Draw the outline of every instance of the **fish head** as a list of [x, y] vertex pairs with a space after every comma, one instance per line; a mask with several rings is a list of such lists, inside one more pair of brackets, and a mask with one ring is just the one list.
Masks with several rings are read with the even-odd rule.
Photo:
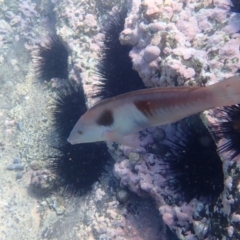
[[104, 130], [99, 126], [91, 121], [84, 121], [84, 118], [81, 117], [77, 122], [73, 128], [67, 140], [67, 141], [73, 145], [76, 144], [84, 143], [88, 143], [100, 141], [104, 141], [104, 139], [102, 137], [103, 134], [102, 134]]
[[67, 140], [68, 142], [72, 144], [87, 143], [101, 141], [108, 141], [113, 123], [113, 118], [112, 113], [108, 110], [101, 110], [95, 109], [91, 110], [91, 109], [86, 112], [86, 113], [82, 115], [73, 128]]

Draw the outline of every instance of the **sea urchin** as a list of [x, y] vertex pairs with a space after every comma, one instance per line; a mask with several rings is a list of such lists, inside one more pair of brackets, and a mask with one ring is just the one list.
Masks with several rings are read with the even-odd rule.
[[95, 95], [95, 97], [99, 97], [102, 99], [113, 97], [121, 94], [145, 88], [145, 86], [141, 78], [136, 71], [132, 69], [132, 62], [129, 56], [129, 53], [133, 46], [121, 45], [119, 40], [119, 36], [124, 27], [125, 18], [127, 14], [127, 9], [123, 8], [121, 11], [114, 16], [110, 16], [110, 19], [107, 25], [104, 29], [104, 33], [105, 37], [103, 41], [104, 45], [101, 58], [99, 63], [97, 67], [96, 73], [100, 79], [100, 83], [96, 86], [98, 86], [98, 91]]
[[189, 202], [194, 198], [206, 198], [211, 200], [215, 200], [223, 190], [224, 186], [223, 185], [224, 176], [222, 168], [222, 162], [217, 152], [217, 148], [214, 141], [198, 115], [195, 115], [180, 121], [176, 125], [176, 135], [175, 140], [168, 140], [168, 154], [165, 154], [164, 158], [166, 170], [169, 176], [169, 177], [165, 184], [176, 193], [179, 193], [185, 201]]
[[233, 12], [238, 13], [240, 13], [240, 1], [238, 0], [231, 0], [230, 10]]
[[106, 165], [110, 158], [110, 155], [106, 145], [104, 142], [98, 143], [93, 143], [74, 145], [69, 144], [66, 140], [70, 131], [80, 116], [87, 110], [83, 91], [80, 86], [75, 86], [72, 84], [68, 84], [63, 87], [57, 93], [53, 107], [53, 122], [54, 128], [53, 132], [57, 134], [57, 139], [55, 143], [52, 147], [58, 150], [58, 154], [55, 156], [51, 156], [52, 160], [50, 168], [51, 168], [52, 172], [56, 174], [56, 185], [64, 188], [64, 193], [76, 195], [83, 193], [91, 187], [100, 177], [104, 170]]
[[34, 54], [35, 69], [36, 75], [40, 81], [49, 81], [53, 78], [64, 79], [68, 79], [68, 61], [69, 51], [66, 43], [57, 35], [49, 35], [44, 45], [39, 45], [39, 46], [35, 55]]
[[224, 107], [217, 109], [221, 112], [221, 117], [220, 122], [211, 126], [211, 130], [213, 134], [217, 139], [224, 138], [228, 139], [226, 143], [222, 144], [218, 149], [218, 150], [220, 154], [224, 152], [230, 152], [230, 155], [229, 160], [231, 160], [240, 154], [240, 104], [236, 104], [238, 105], [235, 105]]

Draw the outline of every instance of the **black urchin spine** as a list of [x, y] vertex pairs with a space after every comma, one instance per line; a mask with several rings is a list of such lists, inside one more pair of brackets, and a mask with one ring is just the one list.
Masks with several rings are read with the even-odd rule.
[[205, 198], [212, 201], [216, 200], [223, 190], [224, 175], [222, 168], [222, 162], [217, 152], [217, 148], [211, 135], [200, 119], [198, 114], [180, 121], [176, 125], [176, 136], [174, 140], [168, 140], [169, 144], [165, 148], [168, 152], [164, 158], [165, 163], [163, 167], [165, 172], [169, 173], [169, 178], [164, 184], [176, 193], [179, 193], [185, 201], [189, 202], [194, 198], [200, 199], [201, 198]]
[[117, 13], [116, 16], [110, 16], [109, 22], [104, 31], [105, 36], [104, 41], [104, 45], [101, 58], [96, 71], [96, 75], [98, 75], [100, 79], [100, 83], [98, 85], [98, 92], [93, 96], [104, 99], [116, 96], [124, 93], [146, 88], [137, 72], [132, 69], [132, 62], [129, 56], [132, 46], [121, 45], [119, 38], [121, 31], [123, 31], [125, 19], [127, 15], [127, 9], [123, 8], [120, 13]]
[[66, 43], [57, 35], [49, 35], [46, 42], [44, 46], [40, 45], [39, 46], [36, 54], [34, 57], [35, 67], [35, 71], [37, 78], [41, 81], [45, 81], [49, 82], [50, 80], [54, 78], [63, 79], [68, 79], [68, 63], [69, 51]]
[[240, 13], [240, 1], [238, 0], [231, 0], [230, 10], [233, 12], [238, 13]]
[[219, 108], [218, 111], [220, 111], [221, 117], [220, 122], [211, 126], [211, 130], [214, 137], [218, 140], [222, 138], [226, 138], [227, 142], [218, 147], [218, 152], [221, 154], [225, 152], [229, 152], [230, 156], [229, 155], [229, 160], [233, 160], [234, 158], [240, 154], [240, 104], [236, 104], [238, 105], [234, 105], [226, 107]]

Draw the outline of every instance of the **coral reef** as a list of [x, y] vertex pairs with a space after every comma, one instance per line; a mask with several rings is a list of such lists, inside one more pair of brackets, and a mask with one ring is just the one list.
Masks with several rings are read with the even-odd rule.
[[[107, 147], [103, 144], [89, 147], [82, 145], [70, 149], [69, 145], [57, 145], [60, 136], [67, 136], [75, 117], [71, 110], [63, 117], [56, 108], [67, 108], [69, 94], [77, 94], [72, 100], [79, 97], [80, 109], [74, 108], [80, 114], [100, 98], [106, 98], [125, 91], [143, 88], [142, 79], [146, 87], [208, 85], [238, 73], [240, 67], [239, 63], [240, 23], [238, 1], [219, 0], [173, 1], [154, 0], [100, 1], [55, 0], [49, 1], [25, 0], [21, 1], [3, 2], [0, 11], [0, 62], [4, 68], [1, 74], [0, 131], [0, 152], [4, 168], [0, 168], [2, 186], [7, 186], [7, 191], [0, 189], [2, 200], [1, 216], [9, 216], [1, 225], [1, 239], [14, 238], [16, 233], [22, 229], [18, 239], [26, 239], [25, 229], [33, 228], [28, 237], [67, 239], [148, 239], [174, 239], [173, 235], [169, 236], [159, 230], [158, 226], [164, 229], [161, 220], [180, 239], [239, 239], [240, 234], [239, 223], [239, 171], [238, 122], [235, 118], [238, 114], [238, 106], [206, 112], [201, 116], [205, 125], [214, 136], [219, 156], [209, 134], [203, 126], [198, 127], [204, 136], [191, 127], [185, 119], [176, 125], [162, 126], [148, 129], [141, 133], [142, 144], [145, 148], [145, 153], [128, 147], [109, 143], [108, 146], [115, 160], [114, 173], [122, 185], [113, 184], [114, 180], [110, 170], [104, 175], [99, 174], [106, 162]], [[82, 83], [83, 89], [65, 89], [66, 92], [56, 92], [51, 89], [43, 94], [31, 84], [33, 80], [32, 67], [28, 57], [43, 40], [46, 32], [57, 33], [68, 44], [71, 51], [69, 70], [69, 78], [78, 84]], [[56, 185], [53, 176], [47, 170], [37, 169], [47, 164], [39, 157], [43, 155], [49, 160], [49, 156], [57, 156], [52, 161], [52, 170], [63, 178], [58, 178], [59, 186], [65, 186], [65, 191], [75, 192], [81, 184], [88, 184], [93, 187], [87, 196], [75, 198], [75, 204], [70, 204], [67, 198], [52, 195], [48, 198], [34, 200], [24, 192], [30, 181], [30, 189], [41, 196], [48, 195]], [[104, 37], [105, 31], [101, 29], [103, 24], [113, 17], [121, 4], [125, 4], [128, 10], [124, 30], [122, 26], [125, 17], [115, 23], [118, 29], [111, 29], [110, 39]], [[79, 182], [78, 174], [83, 175], [85, 170], [89, 169], [84, 160], [93, 157], [94, 161], [100, 159], [105, 163], [96, 169], [92, 169], [91, 182]], [[146, 201], [139, 205], [139, 201], [131, 197], [130, 190], [142, 197], [150, 197], [156, 202], [157, 211], [153, 203], [150, 208]], [[69, 157], [66, 152], [70, 152], [75, 160], [70, 167], [78, 169], [69, 181], [64, 180], [64, 174], [68, 175]], [[55, 133], [52, 142], [57, 151], [47, 144], [52, 117], [55, 118], [55, 128], [59, 135]], [[123, 45], [116, 45], [114, 52], [105, 47], [106, 56], [101, 55], [105, 43], [115, 46], [113, 41], [121, 30], [120, 40]], [[123, 73], [118, 75], [114, 69], [119, 63], [117, 59], [128, 59]], [[205, 153], [214, 161], [212, 169], [204, 160], [202, 168], [198, 167]], [[19, 170], [16, 181], [12, 171], [5, 171], [7, 167], [15, 170], [24, 167], [24, 174]], [[9, 164], [9, 157], [20, 156], [22, 161]], [[49, 103], [56, 106], [54, 115], [50, 115]], [[191, 184], [185, 189], [182, 184], [190, 177]], [[60, 215], [57, 219], [53, 217], [49, 207]], [[125, 88], [121, 87], [121, 77], [126, 80], [129, 76], [128, 83], [124, 82]], [[64, 78], [68, 75], [67, 71], [57, 77]], [[113, 68], [112, 72], [105, 69], [112, 64]], [[23, 212], [30, 212], [31, 217], [24, 216]], [[193, 148], [189, 151], [191, 143], [195, 143]], [[99, 159], [96, 158], [95, 149], [99, 154]], [[54, 77], [50, 73], [45, 79]], [[86, 94], [87, 104], [82, 91]], [[65, 128], [56, 128], [59, 124]], [[187, 169], [190, 165], [193, 173]], [[214, 169], [218, 177], [214, 178]], [[131, 59], [127, 58], [129, 50]], [[111, 10], [110, 16], [105, 14]], [[97, 179], [101, 182], [93, 184]], [[109, 61], [108, 54], [113, 58]], [[204, 152], [205, 146], [209, 151]], [[199, 186], [204, 187], [205, 193]], [[103, 65], [99, 67], [99, 60]], [[70, 116], [68, 121], [64, 118]]]
[[[126, 147], [119, 148], [118, 161], [114, 167], [114, 173], [116, 177], [120, 179], [122, 186], [126, 186], [132, 191], [143, 197], [150, 196], [154, 198], [159, 206], [159, 210], [165, 224], [176, 233], [179, 238], [189, 238], [195, 234], [201, 239], [206, 238], [210, 233], [209, 223], [211, 218], [209, 214], [214, 204], [224, 189], [224, 175], [222, 169], [222, 163], [217, 153], [217, 148], [211, 136], [197, 115], [181, 121], [176, 125], [169, 126], [168, 128], [154, 129], [143, 134], [146, 145], [147, 152], [143, 155], [134, 152], [134, 150]], [[133, 154], [139, 156], [133, 158]], [[151, 134], [153, 130], [156, 134]]]
[[[133, 49], [130, 53], [133, 63], [133, 67], [139, 74], [147, 86], [164, 86], [196, 84], [211, 84], [219, 80], [236, 72], [239, 68], [239, 54], [238, 50], [239, 40], [238, 30], [235, 23], [239, 17], [229, 12], [229, 6], [223, 1], [206, 1], [203, 3], [200, 1], [190, 2], [185, 4], [180, 1], [152, 1], [148, 0], [141, 3], [137, 1], [132, 1], [134, 7], [126, 20], [125, 28], [120, 37], [122, 43], [133, 45]], [[152, 59], [146, 59], [146, 54], [149, 48], [154, 49], [150, 55]], [[225, 71], [219, 71], [220, 68]]]
[[[191, 134], [196, 134], [195, 128], [189, 129], [190, 135], [186, 132], [186, 127], [179, 131], [173, 126], [164, 126], [156, 129], [152, 128], [142, 133], [142, 144], [147, 149], [145, 154], [140, 153], [133, 149], [121, 145], [117, 150], [112, 147], [113, 153], [117, 162], [114, 167], [114, 174], [120, 179], [122, 186], [127, 186], [132, 191], [141, 196], [149, 195], [156, 200], [159, 206], [159, 210], [164, 222], [175, 232], [179, 239], [202, 239], [218, 237], [230, 237], [234, 239], [238, 239], [238, 230], [234, 221], [238, 221], [236, 217], [236, 206], [239, 202], [237, 195], [238, 171], [238, 148], [233, 146], [238, 135], [237, 125], [233, 118], [234, 107], [230, 107], [229, 110], [222, 110], [224, 114], [215, 114], [208, 110], [202, 117], [207, 127], [217, 126], [217, 131], [216, 147], [208, 132], [208, 137], [203, 140], [201, 148], [201, 134], [194, 141]], [[239, 72], [239, 17], [226, 1], [197, 1], [185, 3], [178, 1], [161, 1], [147, 0], [143, 2], [131, 0], [132, 6], [125, 23], [125, 28], [121, 34], [120, 42], [134, 46], [130, 53], [134, 68], [142, 78], [146, 86], [175, 86], [208, 85]], [[188, 183], [185, 177], [192, 181], [191, 174], [184, 169], [185, 159], [181, 156], [189, 154], [189, 148], [199, 156], [193, 157], [193, 166], [197, 169], [194, 175], [201, 177], [193, 180], [200, 184], [199, 180], [206, 180], [206, 186], [198, 189], [197, 185], [184, 190], [182, 185], [178, 184], [185, 181], [185, 188]], [[206, 161], [202, 176], [197, 174], [201, 172], [197, 158], [206, 158], [217, 160], [211, 165], [213, 169], [209, 172], [210, 182], [205, 175], [211, 164]], [[203, 145], [209, 146], [208, 157], [204, 156]], [[224, 230], [221, 229], [219, 219], [224, 222]], [[137, 160], [132, 160], [132, 156], [138, 154]], [[176, 153], [171, 157], [172, 147]], [[214, 180], [215, 173], [221, 174]], [[207, 194], [202, 192], [201, 189], [207, 190]], [[217, 146], [220, 157], [216, 154]], [[159, 140], [157, 145], [154, 136]], [[177, 140], [174, 132], [178, 132]], [[165, 144], [170, 139], [171, 144]], [[201, 197], [207, 195], [210, 199]], [[198, 131], [202, 127], [196, 127]], [[189, 182], [190, 186], [194, 182]], [[186, 143], [189, 138], [190, 142]]]
[[[125, 22], [125, 26], [120, 36], [120, 40], [123, 45], [132, 46], [130, 53], [134, 68], [142, 79], [145, 85], [149, 87], [158, 86], [207, 85], [237, 73], [239, 67], [239, 16], [231, 12], [233, 10], [227, 1], [199, 1], [183, 3], [179, 1], [163, 1], [147, 0], [143, 2], [133, 0], [126, 3], [131, 7]], [[226, 165], [223, 161], [223, 172], [220, 160], [216, 152], [216, 147], [212, 142], [211, 138], [208, 134], [203, 145], [196, 136], [196, 145], [200, 150], [204, 144], [209, 146], [208, 156], [214, 156], [210, 159], [216, 159], [219, 178], [213, 179], [214, 167], [208, 174], [210, 180], [200, 178], [196, 181], [206, 180], [206, 189], [212, 189], [203, 194], [201, 188], [190, 191], [185, 189], [185, 193], [179, 194], [182, 188], [178, 189], [176, 181], [180, 181], [177, 172], [170, 188], [166, 171], [179, 171], [181, 176], [183, 169], [179, 170], [181, 166], [176, 170], [177, 164], [173, 170], [164, 170], [164, 167], [171, 165], [164, 154], [171, 151], [165, 141], [172, 141], [178, 154], [172, 159], [180, 159], [182, 148], [189, 147], [192, 140], [193, 129], [189, 129], [190, 134], [180, 134], [182, 138], [189, 142], [178, 143], [174, 133], [175, 126], [165, 126], [160, 128], [147, 130], [142, 133], [142, 143], [146, 149], [146, 153], [137, 152], [133, 149], [123, 146], [108, 146], [116, 160], [114, 171], [115, 176], [119, 178], [122, 185], [141, 196], [151, 196], [157, 203], [164, 222], [176, 233], [179, 239], [190, 239], [196, 236], [201, 239], [211, 236], [218, 236], [217, 222], [219, 217], [218, 211], [211, 219], [212, 209], [217, 198], [222, 193], [215, 206], [220, 206], [218, 201], [223, 201], [227, 210], [231, 201], [226, 201], [228, 193], [227, 187], [231, 179], [226, 172]], [[101, 34], [97, 34], [97, 28], [88, 24], [82, 17], [83, 23], [79, 28], [73, 26], [79, 21], [69, 12], [70, 21], [66, 24], [59, 17], [58, 31], [73, 48], [73, 59], [75, 72], [72, 76], [78, 79], [75, 73], [80, 71], [84, 89], [88, 97], [88, 106], [93, 105], [92, 98], [99, 89], [93, 86], [99, 87], [99, 78], [95, 76], [93, 70], [97, 64], [98, 59], [105, 61], [101, 56], [101, 41], [107, 41]], [[79, 51], [83, 42], [96, 52], [90, 56], [91, 62], [86, 62], [88, 55], [82, 60]], [[104, 82], [100, 83], [100, 94], [102, 98], [110, 97], [108, 90], [104, 90]], [[204, 115], [204, 122], [208, 125], [210, 121], [209, 115]], [[80, 39], [76, 44], [75, 35], [79, 31]], [[100, 79], [105, 70], [100, 65]], [[211, 223], [214, 228], [212, 232], [207, 225]], [[107, 66], [115, 65], [115, 58]], [[192, 165], [197, 169], [199, 161]], [[88, 6], [81, 5], [80, 11]], [[81, 33], [85, 33], [85, 37], [81, 37]], [[232, 229], [231, 225], [227, 225], [228, 229]], [[224, 173], [224, 179], [228, 179], [227, 184], [223, 179]], [[157, 152], [157, 157], [152, 154]], [[183, 176], [188, 178], [188, 173]], [[117, 87], [115, 93], [119, 93]], [[112, 78], [106, 76], [107, 80]], [[71, 32], [71, 27], [75, 32]], [[88, 36], [94, 40], [92, 42]], [[211, 139], [211, 143], [206, 139]], [[184, 194], [188, 192], [189, 196]]]

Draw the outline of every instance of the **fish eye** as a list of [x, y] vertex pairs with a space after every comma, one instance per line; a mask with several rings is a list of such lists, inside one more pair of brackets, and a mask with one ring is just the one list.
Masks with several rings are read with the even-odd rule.
[[82, 135], [84, 133], [80, 130], [77, 131], [79, 135]]

